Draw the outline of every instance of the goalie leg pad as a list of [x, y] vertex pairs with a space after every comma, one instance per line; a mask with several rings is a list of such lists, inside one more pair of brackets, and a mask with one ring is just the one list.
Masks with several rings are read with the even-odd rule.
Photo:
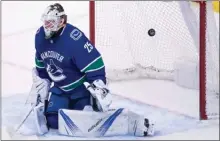
[[96, 112], [80, 111], [72, 110], [60, 109], [59, 112], [59, 133], [63, 135], [72, 136], [89, 137], [116, 136], [128, 135], [137, 136], [142, 136], [153, 135], [154, 130], [152, 130], [153, 124], [150, 124], [148, 119], [147, 119], [143, 116], [137, 114], [126, 109], [120, 108], [121, 109], [112, 110], [105, 112]]
[[44, 104], [40, 103], [35, 107], [33, 108], [34, 116], [35, 119], [34, 119], [38, 134], [42, 135], [48, 132], [47, 122], [46, 117], [44, 113]]

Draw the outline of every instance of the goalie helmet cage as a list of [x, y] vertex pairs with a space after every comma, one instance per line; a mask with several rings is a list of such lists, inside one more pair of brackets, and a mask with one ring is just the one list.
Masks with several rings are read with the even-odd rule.
[[[183, 57], [185, 60], [198, 61], [199, 69], [199, 83], [198, 87], [200, 95], [199, 98], [200, 119], [205, 120], [214, 117], [219, 117], [219, 113], [218, 104], [208, 108], [208, 103], [212, 103], [212, 101], [208, 102], [208, 97], [215, 97], [215, 101], [219, 101], [219, 46], [218, 42], [219, 38], [218, 30], [216, 26], [214, 15], [210, 3], [204, 1], [200, 2], [174, 1], [167, 2], [157, 1], [126, 1], [128, 2], [118, 1], [107, 2], [103, 1], [89, 1], [90, 31], [90, 40], [100, 51], [103, 57], [106, 67], [107, 78], [111, 80], [118, 80], [140, 78], [140, 77], [170, 80], [174, 80], [174, 60]], [[151, 28], [155, 29], [154, 35], [149, 33]], [[159, 36], [163, 34], [166, 36], [157, 38], [154, 36]], [[113, 49], [114, 51], [110, 58], [108, 55], [109, 55]], [[151, 45], [152, 48], [147, 48], [145, 47]], [[112, 55], [116, 60], [117, 61], [112, 60]], [[156, 43], [151, 40], [157, 40]], [[109, 65], [110, 63], [114, 65]], [[141, 69], [145, 71], [140, 71]]]

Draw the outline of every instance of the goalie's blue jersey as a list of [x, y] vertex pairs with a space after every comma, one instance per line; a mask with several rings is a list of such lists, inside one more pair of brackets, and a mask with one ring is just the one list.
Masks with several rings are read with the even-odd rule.
[[39, 73], [39, 77], [48, 79], [52, 82], [64, 92], [69, 93], [73, 93], [76, 88], [82, 85], [86, 81], [90, 83], [97, 79], [101, 79], [106, 82], [105, 72], [105, 68], [104, 63], [100, 54], [96, 48], [92, 44], [82, 31], [68, 23], [63, 29], [59, 36], [49, 39], [45, 39], [45, 34], [43, 28], [44, 27], [40, 27], [37, 32], [35, 38], [36, 60], [35, 58], [36, 67]]

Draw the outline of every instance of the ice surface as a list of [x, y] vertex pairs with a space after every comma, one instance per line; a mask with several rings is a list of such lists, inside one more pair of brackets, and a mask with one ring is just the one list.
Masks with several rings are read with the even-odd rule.
[[[199, 99], [197, 90], [184, 89], [169, 81], [153, 80], [132, 80], [134, 81], [111, 83], [110, 87], [114, 95], [113, 107], [123, 107], [144, 115], [156, 122], [156, 131], [154, 137], [141, 138], [128, 136], [124, 137], [88, 138], [97, 140], [102, 139], [150, 140], [163, 139], [219, 139], [219, 120], [201, 121], [198, 120], [198, 105]], [[39, 24], [38, 20], [42, 11], [50, 2], [17, 2], [13, 7], [14, 12], [8, 11], [9, 6], [11, 10], [11, 2], [3, 1], [3, 22], [2, 57], [2, 107], [2, 121], [1, 130], [3, 139], [9, 138], [8, 129], [13, 129], [19, 124], [23, 117], [30, 107], [28, 105], [24, 105], [26, 98], [30, 89], [32, 80], [30, 71], [33, 66], [34, 50], [34, 34]], [[56, 140], [88, 139], [86, 138], [68, 137], [58, 135], [56, 130], [52, 130], [47, 134], [43, 136], [35, 136], [35, 128], [33, 124], [33, 113], [31, 115], [19, 131], [21, 135], [14, 136], [14, 139], [27, 139]], [[63, 3], [68, 13], [73, 13], [69, 18], [72, 23], [81, 28], [88, 34], [88, 13], [87, 15], [88, 5], [84, 2], [60, 2]], [[18, 15], [19, 19], [9, 18]], [[32, 6], [36, 10], [27, 10]], [[29, 17], [32, 12], [33, 16]], [[13, 26], [16, 22], [17, 26]]]
[[[189, 132], [190, 129], [194, 129], [194, 132], [199, 132], [198, 129], [201, 128], [205, 133], [206, 129], [204, 129], [206, 126], [210, 128], [207, 131], [217, 131], [210, 136], [211, 133], [206, 133], [207, 137], [214, 139], [218, 138], [213, 135], [217, 134], [218, 130], [217, 130], [218, 124], [214, 122], [215, 123], [204, 123], [194, 118], [187, 116], [168, 111], [168, 110], [145, 104], [135, 101], [118, 96], [114, 96], [114, 100], [113, 107], [124, 107], [129, 109], [140, 114], [144, 114], [150, 119], [154, 121], [156, 125], [156, 130], [155, 135], [157, 138], [167, 137], [170, 133], [173, 137], [174, 135], [171, 134], [175, 133], [184, 134], [181, 132]], [[3, 99], [3, 126], [8, 127], [16, 127], [30, 107], [24, 106], [25, 98], [28, 94], [20, 94], [18, 95], [14, 95], [7, 97]], [[33, 124], [33, 115], [31, 115], [26, 122], [22, 127], [19, 132], [25, 136], [29, 135], [34, 135], [35, 131], [35, 127]], [[42, 139], [72, 139], [72, 137], [66, 137], [57, 135], [57, 131], [54, 130], [44, 136], [40, 136], [37, 138]], [[127, 136], [125, 137], [109, 137], [106, 139], [147, 139], [149, 138], [134, 137]], [[211, 128], [212, 124], [214, 129]], [[78, 138], [81, 139], [83, 138]]]
[[[199, 139], [203, 138], [210, 139], [218, 139], [219, 126], [218, 128], [219, 123], [216, 121], [208, 122], [208, 123], [200, 121], [198, 119], [184, 115], [179, 114], [174, 112], [170, 112], [169, 110], [149, 105], [132, 100], [124, 98], [120, 96], [114, 96], [114, 101], [112, 107], [122, 107], [127, 108], [137, 113], [146, 115], [150, 119], [154, 121], [156, 126], [155, 139], [170, 139], [169, 136], [173, 139], [178, 139], [179, 135], [189, 139]], [[27, 112], [30, 107], [24, 105], [25, 99], [28, 94], [15, 94], [17, 95], [12, 95], [8, 97], [4, 97], [2, 101], [3, 109], [2, 113], [3, 113], [2, 119], [3, 127], [16, 127], [22, 119], [23, 115]], [[32, 113], [26, 122], [18, 132], [27, 137], [33, 136], [35, 133], [35, 127], [33, 124], [33, 116]], [[44, 136], [39, 136], [38, 139], [74, 139], [71, 137], [61, 136], [57, 135], [57, 130], [53, 130]], [[149, 136], [148, 138], [125, 136], [127, 137], [109, 137], [104, 139], [139, 139], [137, 140], [149, 139]], [[202, 132], [202, 137], [197, 135]], [[155, 138], [150, 136], [150, 139], [153, 139]], [[82, 138], [73, 138], [76, 139], [84, 139]], [[193, 134], [194, 131], [197, 134]], [[3, 136], [4, 138], [4, 133]]]

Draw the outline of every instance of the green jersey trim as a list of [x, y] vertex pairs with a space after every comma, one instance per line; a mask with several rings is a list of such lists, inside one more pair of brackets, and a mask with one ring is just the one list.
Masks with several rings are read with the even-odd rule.
[[84, 73], [89, 72], [90, 72], [99, 70], [104, 67], [104, 63], [102, 57], [100, 56], [98, 57], [94, 60], [81, 70], [81, 72], [86, 72]]

